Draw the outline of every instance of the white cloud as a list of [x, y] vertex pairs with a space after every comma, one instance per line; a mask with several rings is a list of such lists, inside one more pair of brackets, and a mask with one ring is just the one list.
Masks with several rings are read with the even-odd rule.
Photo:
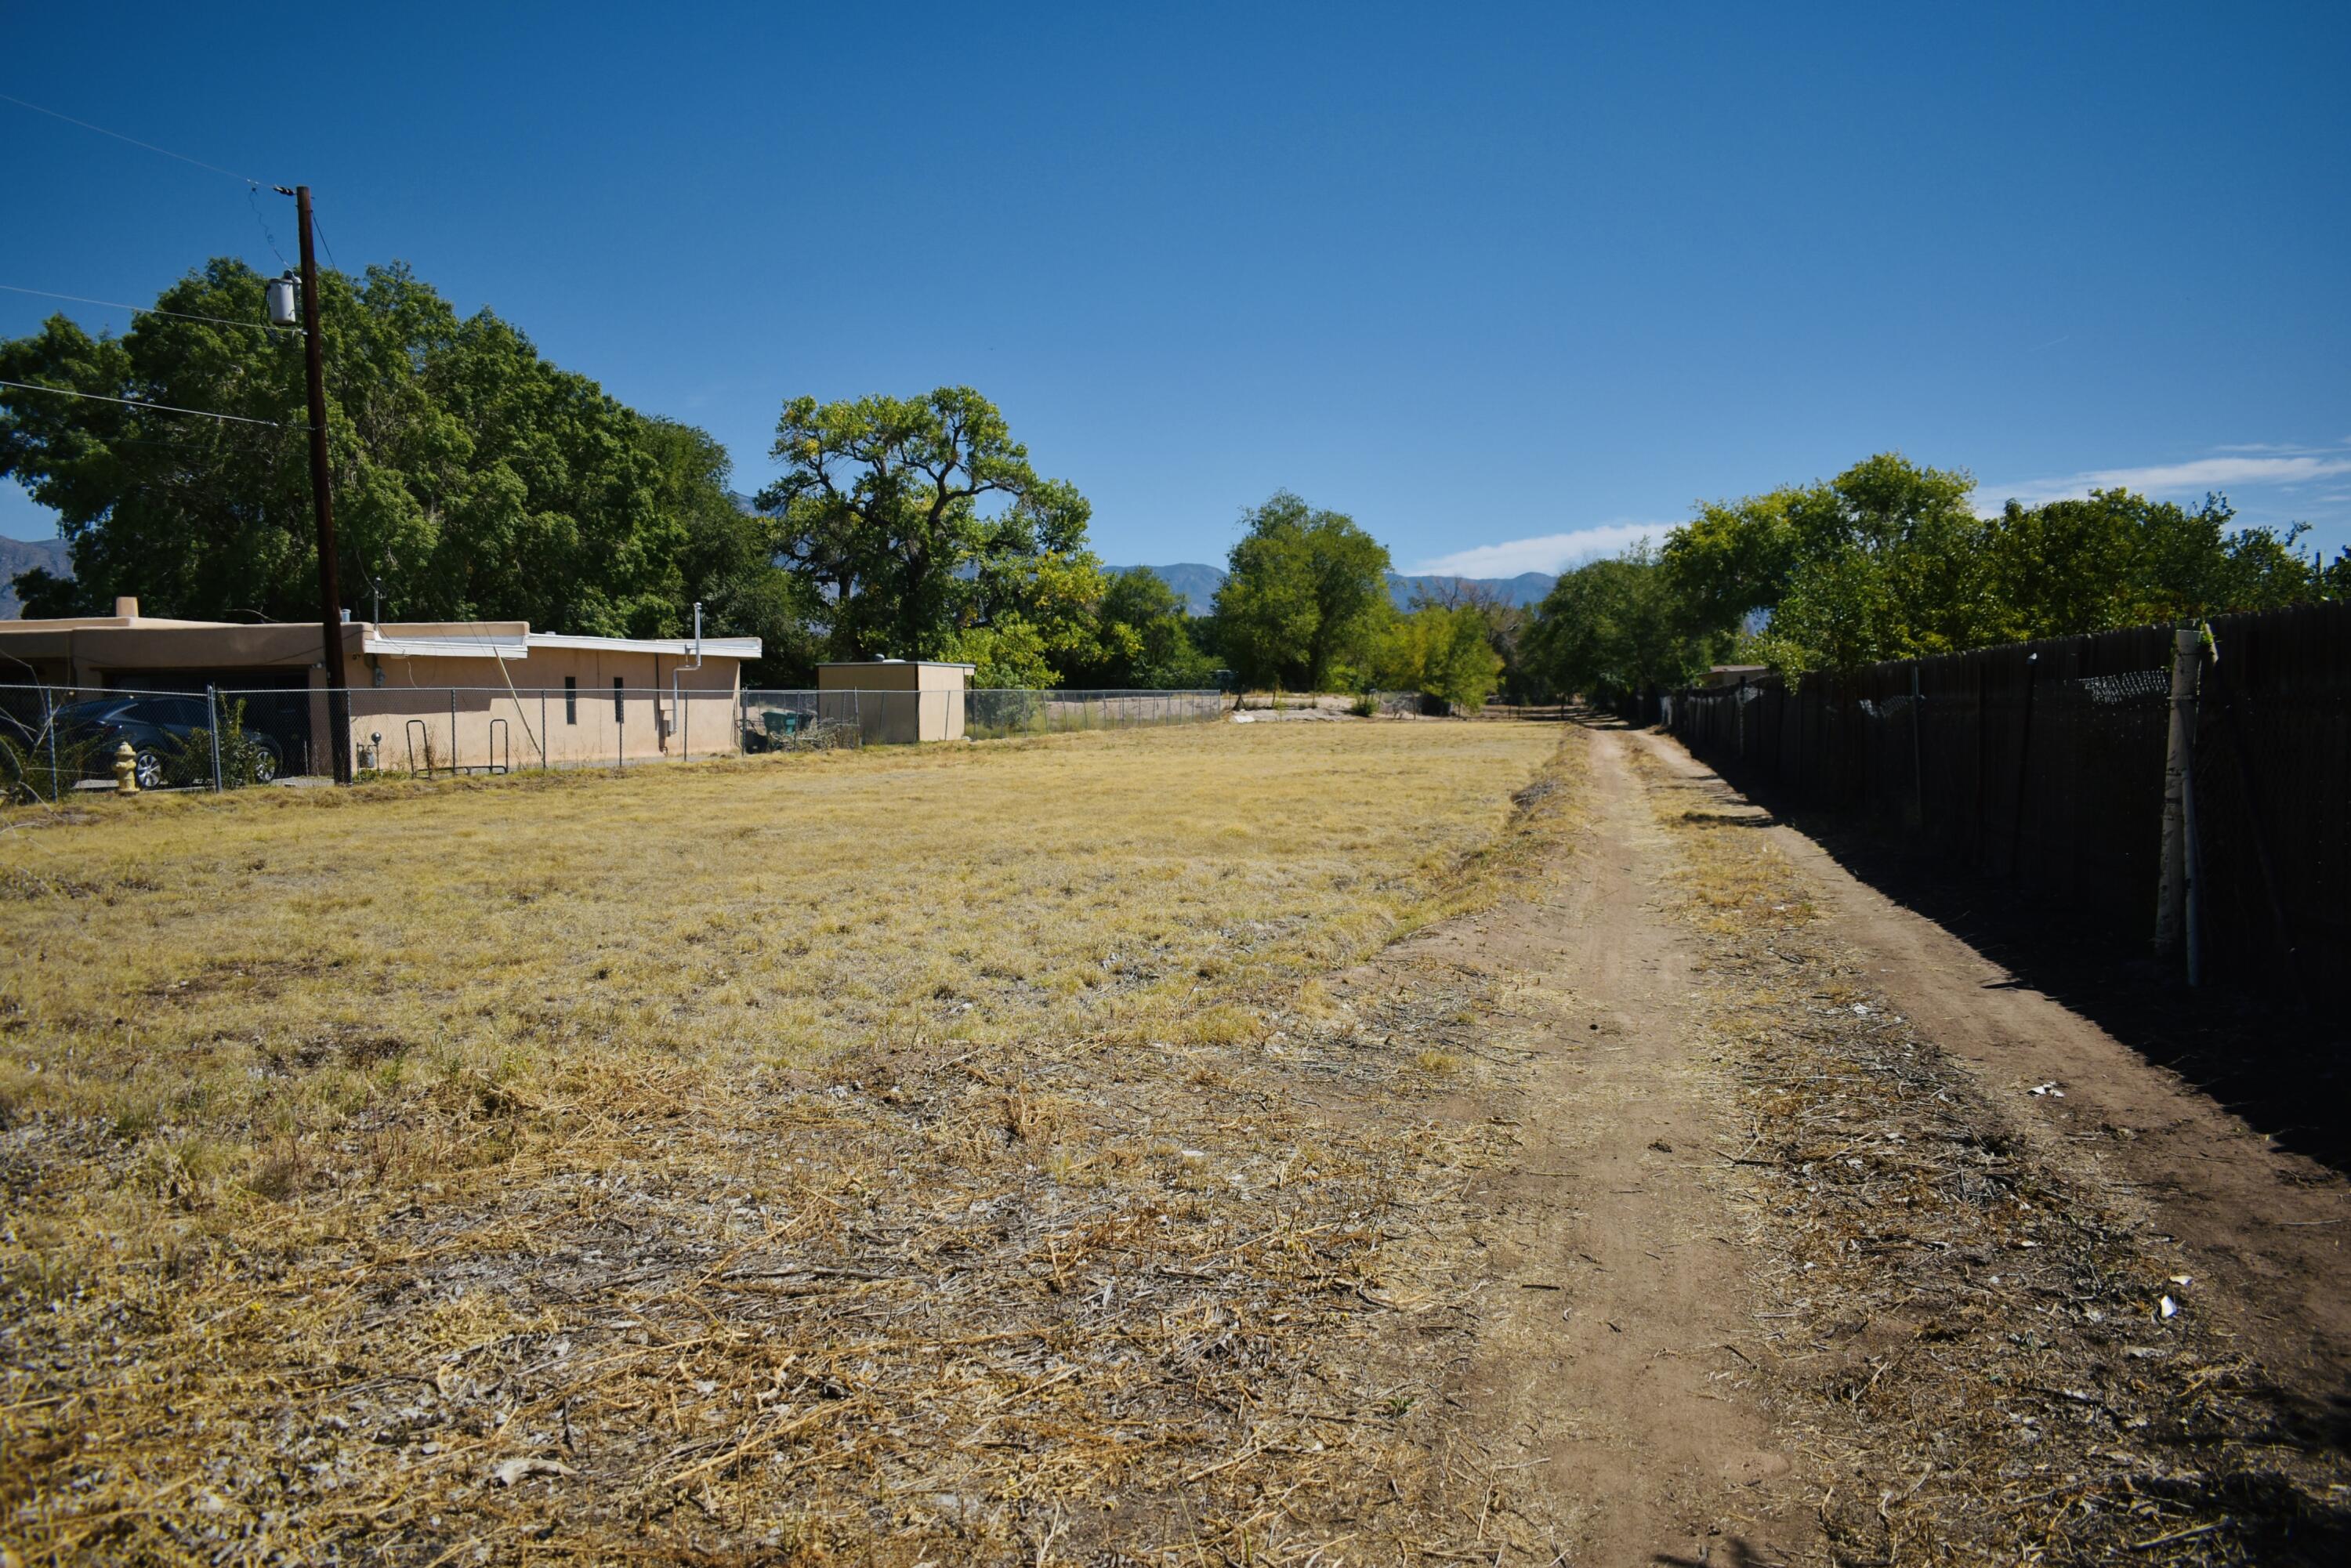
[[1978, 506], [1994, 509], [2010, 498], [2031, 504], [2086, 496], [2092, 489], [2124, 488], [2155, 496], [2184, 493], [2192, 494], [2235, 486], [2291, 486], [2351, 473], [2351, 452], [2304, 453], [2292, 456], [2244, 455], [2211, 457], [2177, 464], [2094, 471], [2060, 477], [1978, 486]]
[[1474, 547], [1422, 561], [1411, 569], [1411, 575], [1454, 575], [1475, 578], [1507, 578], [1528, 572], [1554, 573], [1584, 560], [1618, 554], [1645, 538], [1662, 545], [1667, 533], [1677, 524], [1626, 521], [1608, 523], [1573, 531]]

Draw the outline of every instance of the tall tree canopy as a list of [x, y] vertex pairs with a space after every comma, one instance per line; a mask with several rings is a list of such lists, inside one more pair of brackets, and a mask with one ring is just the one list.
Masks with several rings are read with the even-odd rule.
[[2234, 514], [2219, 496], [2192, 510], [2118, 489], [1979, 517], [1966, 473], [1921, 467], [1896, 454], [1879, 454], [1826, 482], [1699, 507], [1691, 522], [1671, 532], [1661, 555], [1663, 581], [1682, 627], [1692, 634], [1733, 632], [1750, 616], [1761, 622], [1746, 642], [1750, 652], [1788, 671], [1846, 667], [2014, 641], [2149, 623], [2184, 615], [2271, 608], [2325, 591], [2325, 576], [2294, 549], [2302, 528], [2231, 528]]
[[2003, 641], [2083, 633], [2230, 612], [2267, 610], [2314, 597], [2325, 590], [2325, 576], [2304, 562], [2294, 546], [2305, 526], [2231, 528], [2235, 514], [2224, 498], [2213, 494], [2194, 510], [2116, 488], [2028, 508], [2011, 500], [1986, 529]]
[[1504, 657], [1495, 643], [1495, 624], [1489, 603], [1455, 593], [1451, 603], [1423, 600], [1407, 614], [1391, 614], [1376, 638], [1369, 673], [1372, 685], [1385, 690], [1419, 692], [1470, 713], [1479, 710], [1498, 688], [1504, 667]]
[[1716, 650], [1715, 639], [1695, 631], [1657, 555], [1645, 540], [1621, 558], [1594, 561], [1563, 574], [1546, 596], [1527, 635], [1523, 657], [1541, 680], [1555, 691], [1580, 693], [1599, 700], [1684, 684], [1707, 669]]
[[[699, 432], [645, 418], [605, 395], [592, 381], [548, 363], [520, 331], [486, 309], [466, 319], [401, 266], [320, 275], [320, 317], [341, 580], [354, 610], [392, 619], [519, 618], [553, 630], [608, 635], [677, 634], [695, 597], [743, 607], [760, 625], [732, 623], [723, 609], [713, 631], [764, 631], [780, 608], [760, 578], [758, 526], [726, 502], [725, 454]], [[59, 513], [75, 578], [36, 582], [26, 613], [62, 613], [135, 593], [152, 612], [199, 618], [246, 612], [294, 621], [317, 614], [315, 540], [302, 426], [306, 420], [299, 338], [263, 329], [263, 277], [237, 260], [215, 260], [163, 292], [128, 333], [92, 338], [63, 316], [0, 346], [0, 378], [272, 422], [239, 424], [45, 392], [0, 388], [0, 468]], [[729, 579], [697, 580], [697, 560], [728, 562]]]
[[1295, 494], [1283, 490], [1242, 516], [1248, 532], [1230, 552], [1228, 579], [1215, 597], [1219, 646], [1244, 679], [1304, 690], [1351, 685], [1386, 615], [1394, 612], [1384, 584], [1391, 559], [1386, 549], [1343, 514], [1311, 507]]
[[1205, 686], [1214, 679], [1215, 661], [1197, 647], [1186, 605], [1168, 583], [1149, 568], [1131, 568], [1110, 578], [1097, 612], [1100, 663], [1081, 670], [1067, 672], [1072, 680], [1115, 688], [1186, 689]]
[[1098, 660], [1092, 617], [1104, 588], [1099, 563], [1085, 545], [1090, 506], [1071, 484], [1039, 476], [997, 407], [969, 387], [944, 387], [914, 399], [877, 395], [821, 404], [804, 395], [784, 405], [772, 454], [787, 472], [760, 493], [759, 507], [778, 520], [777, 541], [782, 561], [826, 600], [830, 650], [835, 658], [970, 659], [985, 684], [1050, 685], [1062, 667]]

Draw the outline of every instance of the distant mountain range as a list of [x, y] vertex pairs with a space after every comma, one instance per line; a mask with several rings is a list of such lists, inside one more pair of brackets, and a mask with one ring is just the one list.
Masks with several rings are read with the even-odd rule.
[[1529, 571], [1509, 579], [1478, 579], [1455, 576], [1408, 576], [1388, 573], [1389, 591], [1399, 608], [1409, 608], [1411, 600], [1418, 594], [1440, 600], [1468, 590], [1489, 595], [1507, 605], [1530, 608], [1544, 599], [1557, 580], [1556, 575]]
[[26, 540], [0, 538], [0, 620], [19, 618], [21, 607], [13, 587], [14, 577], [35, 569], [45, 569], [59, 576], [71, 576], [71, 568], [67, 548], [62, 540]]
[[[1512, 606], [1531, 606], [1540, 601], [1557, 580], [1553, 575], [1531, 572], [1507, 579], [1473, 579], [1450, 576], [1408, 576], [1391, 572], [1386, 577], [1391, 598], [1399, 609], [1408, 608], [1415, 597], [1425, 596], [1441, 600], [1467, 590], [1477, 591]], [[1225, 570], [1200, 562], [1143, 567], [1162, 579], [1186, 603], [1191, 614], [1208, 614], [1216, 593], [1227, 579]], [[1115, 566], [1105, 570], [1113, 573], [1134, 569]]]
[[[1557, 580], [1556, 576], [1534, 571], [1506, 579], [1475, 579], [1454, 576], [1406, 575], [1391, 572], [1386, 577], [1391, 598], [1399, 609], [1409, 609], [1416, 596], [1445, 601], [1471, 589], [1512, 606], [1530, 607], [1541, 601]], [[1143, 567], [1165, 581], [1195, 616], [1211, 612], [1215, 594], [1228, 578], [1224, 570], [1202, 562]], [[748, 515], [758, 511], [754, 497], [729, 489], [728, 496], [738, 509]], [[1105, 567], [1107, 573], [1115, 574], [1135, 569], [1127, 567]]]

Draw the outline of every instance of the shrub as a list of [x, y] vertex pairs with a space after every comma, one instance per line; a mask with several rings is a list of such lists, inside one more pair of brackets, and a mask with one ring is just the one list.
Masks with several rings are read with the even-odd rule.
[[0, 802], [57, 801], [82, 778], [97, 742], [88, 736], [57, 738], [53, 751], [47, 730], [28, 734], [0, 733]]
[[[225, 789], [235, 789], [270, 781], [275, 776], [275, 761], [259, 738], [243, 729], [244, 699], [237, 699], [221, 706], [219, 734], [219, 784]], [[165, 784], [171, 787], [210, 787], [214, 781], [213, 734], [201, 727], [172, 746], [164, 758]]]

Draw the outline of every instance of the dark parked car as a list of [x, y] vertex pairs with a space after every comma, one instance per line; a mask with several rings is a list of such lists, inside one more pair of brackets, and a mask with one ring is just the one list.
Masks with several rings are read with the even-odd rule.
[[[126, 741], [132, 747], [138, 784], [142, 789], [160, 788], [165, 781], [166, 757], [194, 732], [209, 727], [210, 716], [204, 697], [174, 695], [127, 695], [74, 702], [57, 708], [55, 719], [60, 739], [92, 742], [84, 771], [90, 777], [110, 779], [118, 747]], [[248, 730], [245, 733], [258, 752], [254, 769], [256, 782], [273, 782], [282, 768], [282, 750], [275, 738]]]

